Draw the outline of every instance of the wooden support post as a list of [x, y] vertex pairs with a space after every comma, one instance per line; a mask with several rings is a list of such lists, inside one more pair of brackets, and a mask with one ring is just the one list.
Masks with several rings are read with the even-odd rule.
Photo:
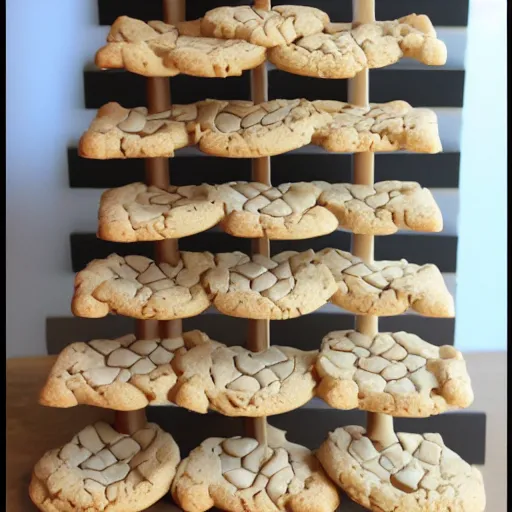
[[[248, 348], [252, 351], [261, 351], [266, 350], [270, 345], [269, 320], [249, 320], [248, 343]], [[251, 98], [254, 103], [260, 103], [268, 100], [268, 90], [266, 62], [251, 71]], [[252, 159], [252, 180], [271, 185], [270, 157]], [[266, 417], [248, 419], [248, 429], [249, 434], [263, 444], [267, 445], [267, 421]], [[270, 256], [270, 246], [268, 238], [252, 239], [252, 254], [261, 254], [268, 257]], [[271, 7], [271, 0], [255, 0], [253, 7], [270, 11]]]
[[[374, 153], [367, 152], [353, 154], [353, 182], [357, 184], [374, 185]], [[367, 431], [370, 438], [380, 442], [393, 436], [393, 418], [387, 415], [374, 413], [368, 413], [367, 420]], [[349, 81], [348, 94], [349, 103], [366, 107], [369, 103], [369, 70], [365, 69]], [[352, 245], [351, 252], [366, 262], [373, 262], [374, 256], [374, 237], [370, 235], [352, 235]], [[353, 0], [353, 23], [370, 23], [375, 21], [375, 0]], [[371, 337], [378, 333], [378, 316], [356, 316], [355, 323], [356, 330]]]
[[[179, 336], [182, 331], [182, 325], [181, 320], [166, 321], [160, 322], [152, 320], [138, 320], [136, 324], [136, 334], [138, 339], [169, 338]], [[169, 80], [165, 78], [147, 78], [147, 105], [150, 113], [160, 112], [169, 109], [171, 105], [171, 98]], [[152, 158], [145, 161], [145, 171], [146, 183], [164, 189], [170, 185], [169, 171], [169, 160], [165, 158]], [[146, 422], [145, 408], [137, 411], [123, 412], [116, 412], [115, 419], [115, 426], [118, 431], [126, 434], [130, 434], [143, 427]], [[156, 262], [166, 262], [174, 266], [179, 260], [178, 242], [175, 238], [156, 242], [155, 253]], [[164, 22], [174, 24], [185, 19], [185, 0], [163, 0]]]

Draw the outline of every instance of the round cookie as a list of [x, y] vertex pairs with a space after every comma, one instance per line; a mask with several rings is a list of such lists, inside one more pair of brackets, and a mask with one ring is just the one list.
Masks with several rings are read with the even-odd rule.
[[109, 190], [103, 193], [100, 202], [99, 214], [98, 237], [104, 240], [120, 242], [156, 241], [172, 238], [179, 238], [205, 231], [216, 225], [224, 216], [224, 206], [222, 202], [211, 199], [211, 191], [214, 187], [205, 184], [198, 186], [170, 186], [165, 190], [139, 183], [135, 183]]
[[327, 14], [313, 7], [289, 5], [275, 7], [268, 11], [249, 6], [221, 7], [208, 11], [200, 21], [201, 35], [226, 39], [241, 39], [262, 47], [271, 48], [278, 45], [289, 44], [298, 38], [322, 31], [329, 22], [329, 18]]
[[306, 448], [286, 441], [284, 432], [268, 426], [268, 445], [267, 449], [252, 438], [211, 438], [204, 441], [181, 462], [172, 485], [172, 494], [175, 501], [186, 512], [204, 512], [214, 506], [229, 512], [335, 512], [340, 502], [338, 493], [334, 485], [326, 476], [312, 453]]
[[172, 393], [172, 399], [177, 405], [205, 414], [210, 408], [227, 416], [260, 417], [283, 413], [300, 407], [313, 398], [316, 381], [312, 373], [318, 351], [306, 352], [289, 347], [281, 347], [273, 346], [262, 352], [252, 352], [240, 346], [229, 347], [213, 341], [204, 336], [195, 338], [196, 345], [178, 356], [175, 361], [175, 366], [179, 379]]
[[317, 452], [317, 456], [327, 473], [346, 493], [350, 498], [369, 510], [377, 512], [428, 512], [449, 510], [453, 512], [484, 512], [486, 502], [482, 476], [478, 469], [472, 467], [446, 446], [439, 434], [420, 434], [398, 433], [389, 446], [379, 446], [366, 437], [364, 428], [357, 426], [348, 426], [332, 431]]
[[241, 252], [216, 254], [216, 268], [206, 272], [202, 278], [202, 282], [215, 307], [223, 314], [245, 318], [280, 320], [292, 318], [312, 312], [326, 303], [336, 290], [336, 283], [328, 268], [320, 262], [314, 262], [315, 253], [311, 250], [300, 253], [289, 251], [283, 252], [270, 258], [257, 254], [250, 258]]
[[473, 402], [473, 393], [470, 380], [462, 354], [451, 346], [438, 347], [424, 341], [416, 335], [404, 332], [380, 333], [372, 337], [352, 330], [332, 332], [325, 336], [316, 363], [316, 369], [320, 379], [316, 394], [333, 407], [344, 409], [357, 408], [371, 412], [388, 414], [395, 417], [424, 417], [445, 412], [451, 409], [468, 407]]
[[119, 433], [109, 425], [102, 421], [86, 427], [73, 438], [71, 442], [58, 449], [48, 451], [35, 466], [29, 489], [30, 496], [35, 505], [43, 512], [68, 512], [72, 510], [78, 512], [138, 512], [146, 509], [166, 494], [170, 487], [180, 460], [179, 449], [171, 436], [163, 431], [155, 424], [150, 423], [130, 436]]

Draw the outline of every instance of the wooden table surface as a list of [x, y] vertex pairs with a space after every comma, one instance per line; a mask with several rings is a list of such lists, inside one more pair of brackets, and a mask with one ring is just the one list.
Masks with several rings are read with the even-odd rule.
[[[54, 409], [41, 406], [37, 402], [39, 392], [55, 359], [48, 357], [10, 359], [6, 361], [7, 385], [6, 407], [7, 451], [6, 500], [9, 512], [33, 512], [37, 510], [30, 501], [28, 490], [32, 469], [36, 461], [48, 450], [56, 447], [72, 437], [85, 426], [100, 419], [113, 420], [113, 411], [92, 407], [80, 406], [69, 409]], [[494, 512], [506, 512], [506, 353], [467, 354], [466, 358], [475, 391], [475, 402], [471, 409], [485, 411], [488, 415], [486, 464], [483, 470], [487, 493], [487, 510]], [[174, 512], [180, 510], [169, 503], [161, 502], [147, 510], [151, 512]]]

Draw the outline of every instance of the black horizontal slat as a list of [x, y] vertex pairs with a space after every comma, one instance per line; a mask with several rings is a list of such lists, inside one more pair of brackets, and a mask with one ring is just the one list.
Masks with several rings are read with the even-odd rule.
[[[375, 260], [395, 260], [404, 258], [413, 263], [419, 264], [432, 263], [438, 266], [442, 272], [451, 273], [456, 272], [457, 242], [457, 237], [450, 236], [422, 235], [411, 234], [403, 235], [398, 234], [391, 237], [375, 237]], [[104, 258], [113, 253], [123, 256], [134, 254], [150, 257], [154, 255], [155, 245], [151, 243], [131, 243], [127, 244], [103, 241], [99, 239], [92, 233], [74, 233], [70, 235], [72, 267], [74, 272], [80, 271], [92, 260], [98, 258]], [[250, 252], [250, 239], [237, 238], [218, 231], [209, 231], [180, 239], [179, 244], [181, 251], [191, 251], [230, 252], [235, 251]], [[304, 240], [272, 241], [270, 251], [274, 254], [287, 250], [303, 251], [309, 249], [320, 250], [326, 247], [336, 247], [350, 252], [350, 232], [337, 231], [328, 235]]]
[[[426, 433], [438, 433], [442, 435], [446, 445], [471, 464], [483, 464], [485, 460], [485, 448], [486, 414], [477, 412], [458, 412], [424, 418], [395, 418], [395, 428], [397, 432]], [[215, 413], [203, 415], [178, 408], [148, 407], [148, 420], [158, 423], [163, 429], [172, 433], [180, 447], [183, 458], [207, 437], [229, 437], [245, 434], [245, 420], [241, 418], [227, 418]], [[366, 414], [360, 410], [343, 411], [324, 409], [307, 409], [296, 410], [269, 418], [269, 424], [286, 431], [288, 440], [316, 450], [330, 432], [341, 426], [366, 424]]]
[[[51, 317], [46, 319], [46, 331], [47, 349], [49, 354], [57, 354], [73, 341], [87, 341], [93, 339], [113, 339], [135, 331], [135, 320], [125, 317], [111, 315], [103, 318], [92, 319], [73, 317]], [[312, 314], [285, 321], [270, 321], [270, 331], [272, 344], [283, 346], [291, 346], [304, 350], [314, 350], [319, 348], [322, 338], [330, 331], [354, 329], [354, 316], [340, 312], [339, 314], [317, 312]], [[417, 315], [401, 315], [392, 317], [383, 317], [379, 319], [379, 332], [392, 332], [403, 331], [410, 332], [437, 346], [454, 344], [455, 319], [428, 318]], [[208, 334], [210, 338], [229, 345], [247, 345], [248, 320], [207, 312], [195, 317], [182, 320], [184, 331], [198, 329]]]
[[[398, 99], [404, 100], [417, 107], [462, 107], [465, 71], [461, 69], [410, 69], [393, 67], [372, 70], [370, 80], [370, 97], [372, 102], [386, 102]], [[127, 108], [147, 105], [145, 78], [122, 70], [84, 70], [85, 108], [96, 109], [111, 101], [116, 101]], [[239, 77], [232, 77], [228, 79], [214, 78], [200, 78], [180, 75], [170, 80], [173, 103], [186, 104], [207, 98], [224, 99], [250, 99], [250, 74], [246, 73]], [[347, 80], [324, 80], [294, 75], [275, 69], [268, 74], [269, 99], [286, 98], [326, 99], [347, 101]]]
[[[370, 100], [375, 103], [383, 103], [398, 99], [406, 101], [415, 107], [462, 107], [463, 103], [464, 82], [465, 72], [461, 69], [415, 69], [383, 68], [370, 70]], [[347, 101], [347, 92], [348, 80], [326, 80], [289, 74], [279, 70], [273, 70], [269, 75], [269, 99], [281, 98], [285, 99], [304, 98], [311, 100], [330, 100]]]
[[[394, 19], [414, 12], [429, 15], [434, 25], [443, 26], [466, 26], [468, 21], [468, 0], [450, 0], [449, 8], [444, 0], [394, 0], [385, 2], [376, 2], [376, 18], [380, 20]], [[99, 22], [103, 25], [110, 25], [119, 15], [127, 15], [145, 20], [162, 19], [162, 0], [99, 0]], [[316, 7], [328, 13], [333, 21], [348, 21], [352, 19], [352, 6], [350, 1], [330, 0], [311, 0], [307, 1], [281, 0], [272, 1], [272, 5], [293, 4], [299, 5], [304, 4]], [[249, 0], [194, 0], [186, 2], [186, 19], [195, 19], [202, 16], [206, 11], [222, 5], [247, 5], [253, 3]]]
[[[431, 155], [409, 153], [384, 153], [376, 154], [375, 163], [375, 181], [393, 180], [408, 181], [416, 181], [429, 188], [459, 188], [460, 152], [448, 152]], [[271, 158], [272, 176], [272, 183], [276, 185], [287, 182], [322, 180], [329, 182], [351, 182], [351, 154], [303, 154], [291, 153]], [[104, 161], [79, 158], [76, 148], [68, 148], [69, 183], [72, 188], [108, 188], [120, 186], [145, 179], [144, 160], [138, 159]], [[177, 156], [170, 161], [171, 183], [181, 185], [250, 180], [251, 163], [249, 159], [239, 159], [217, 158], [205, 156], [181, 157]]]

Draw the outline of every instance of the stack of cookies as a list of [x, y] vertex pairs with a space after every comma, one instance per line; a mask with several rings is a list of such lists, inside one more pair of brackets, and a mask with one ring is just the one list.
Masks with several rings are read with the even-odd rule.
[[[314, 182], [292, 182], [273, 187], [269, 178], [269, 157], [313, 144], [331, 152], [356, 153], [403, 150], [435, 154], [442, 150], [435, 113], [400, 101], [366, 105], [299, 99], [248, 102], [209, 99], [185, 106], [125, 108], [115, 102], [103, 106], [79, 143], [81, 156], [94, 159], [167, 158], [188, 145], [216, 157], [260, 159], [268, 174], [253, 172], [254, 181], [182, 186], [139, 182], [106, 191], [100, 201], [98, 238], [114, 242], [174, 243], [172, 251], [153, 259], [138, 255], [118, 256], [93, 261], [77, 274], [71, 311], [77, 316], [94, 319], [115, 313], [144, 321], [178, 322], [214, 307], [221, 314], [258, 321], [255, 346], [228, 346], [198, 330], [179, 332], [179, 322], [167, 329], [167, 336], [135, 335], [73, 343], [60, 354], [41, 393], [40, 403], [57, 408], [84, 404], [111, 409], [124, 419], [150, 405], [177, 406], [202, 414], [213, 411], [226, 416], [258, 419], [261, 429], [249, 437], [207, 438], [182, 460], [177, 443], [155, 423], [139, 422], [96, 423], [81, 430], [68, 444], [46, 453], [35, 466], [29, 494], [42, 511], [141, 512], [169, 493], [184, 512], [203, 512], [213, 507], [232, 512], [334, 512], [350, 502], [338, 490], [367, 509], [382, 512], [408, 512], [441, 510], [482, 512], [486, 504], [481, 474], [447, 447], [439, 434], [393, 433], [391, 417], [425, 417], [469, 406], [474, 398], [462, 353], [450, 346], [438, 347], [408, 332], [370, 333], [357, 329], [329, 332], [313, 351], [264, 344], [269, 320], [286, 320], [314, 312], [328, 303], [362, 317], [399, 315], [409, 310], [428, 317], [454, 317], [454, 303], [437, 266], [399, 261], [379, 261], [338, 248], [294, 252], [292, 240], [316, 238], [341, 228], [366, 237], [390, 235], [400, 230], [440, 232], [444, 224], [432, 192], [415, 182], [387, 181], [363, 184]], [[95, 61], [100, 68], [122, 69], [154, 79], [184, 74], [203, 77], [230, 77], [251, 69], [263, 74], [266, 61], [289, 73], [328, 79], [352, 78], [365, 70], [386, 66], [408, 56], [428, 65], [443, 65], [447, 53], [427, 16], [413, 14], [397, 20], [362, 23], [333, 23], [325, 12], [309, 6], [217, 7], [198, 20], [148, 23], [124, 16], [117, 19]], [[317, 396], [335, 409], [360, 409], [371, 413], [368, 430], [350, 425], [331, 432], [316, 452], [287, 440], [284, 432], [261, 422], [261, 418], [297, 409]], [[290, 250], [278, 254], [189, 252], [176, 250], [176, 240], [218, 227], [232, 236], [260, 240], [289, 240]]]

